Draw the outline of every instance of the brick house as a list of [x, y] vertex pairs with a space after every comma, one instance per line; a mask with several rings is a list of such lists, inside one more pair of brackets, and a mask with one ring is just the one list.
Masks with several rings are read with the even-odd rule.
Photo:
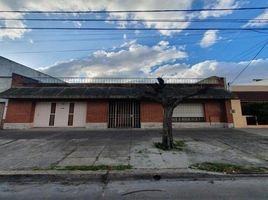
[[[161, 128], [163, 119], [163, 110], [161, 105], [153, 100], [145, 97], [144, 92], [155, 84], [156, 79], [115, 79], [117, 78], [103, 79], [98, 78], [90, 79], [79, 79], [71, 78], [67, 81], [62, 79], [58, 82], [53, 79], [53, 82], [42, 81], [14, 74], [13, 73], [12, 88], [0, 94], [1, 98], [9, 99], [9, 102], [4, 127], [6, 129], [20, 129], [38, 127], [83, 127], [91, 129], [122, 128]], [[198, 87], [206, 87], [206, 93], [191, 97], [174, 109], [173, 118], [173, 127], [232, 127], [233, 121], [230, 101], [235, 98], [232, 93], [225, 90], [224, 78], [214, 77], [202, 80], [194, 79], [169, 79], [165, 80], [168, 87], [178, 90], [190, 91]]]

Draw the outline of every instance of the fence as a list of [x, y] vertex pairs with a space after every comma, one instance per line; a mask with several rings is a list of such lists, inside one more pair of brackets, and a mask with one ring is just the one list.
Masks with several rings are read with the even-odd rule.
[[[103, 84], [153, 84], [158, 82], [156, 78], [128, 78], [108, 77], [110, 78], [104, 77], [55, 77], [51, 78], [43, 77], [31, 77], [36, 80], [37, 80], [42, 83], [82, 83]], [[163, 78], [166, 84], [218, 84], [219, 80], [215, 78], [201, 79], [203, 78]]]

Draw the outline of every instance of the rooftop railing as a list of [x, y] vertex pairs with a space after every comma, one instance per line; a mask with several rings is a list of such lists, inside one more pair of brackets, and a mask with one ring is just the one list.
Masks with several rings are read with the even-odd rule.
[[[48, 83], [52, 84], [63, 83], [76, 83], [81, 84], [85, 83], [96, 84], [152, 84], [157, 83], [157, 78], [130, 78], [108, 77], [110, 78], [104, 77], [55, 77], [51, 78], [47, 77], [33, 77], [31, 78], [37, 80], [41, 83]], [[166, 84], [218, 84], [219, 80], [216, 78], [209, 78], [205, 79], [201, 78], [163, 78]]]

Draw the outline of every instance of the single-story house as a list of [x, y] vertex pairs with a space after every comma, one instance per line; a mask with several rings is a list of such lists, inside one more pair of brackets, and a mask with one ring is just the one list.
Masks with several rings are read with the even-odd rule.
[[[6, 116], [4, 123], [4, 129], [25, 129], [39, 127], [82, 127], [92, 129], [121, 128], [161, 128], [163, 120], [163, 107], [152, 98], [147, 98], [146, 93], [155, 85], [156, 79], [137, 79], [95, 78], [91, 79], [81, 78], [71, 78], [67, 80], [60, 78], [47, 81], [34, 80], [30, 77], [23, 77], [13, 73], [12, 82], [12, 87], [0, 94], [0, 98], [4, 98], [9, 100]], [[165, 79], [166, 86], [165, 90], [170, 96], [179, 98], [183, 95], [189, 94], [193, 94], [201, 88], [205, 88], [204, 92], [192, 95], [175, 108], [173, 114], [173, 127], [233, 127], [233, 119], [231, 105], [231, 100], [236, 98], [234, 95], [226, 90], [224, 78], [216, 77], [199, 80], [195, 79]]]
[[238, 128], [268, 128], [268, 85], [236, 85], [231, 88], [232, 93], [236, 95], [239, 98], [231, 102], [232, 105], [234, 122], [234, 126]]

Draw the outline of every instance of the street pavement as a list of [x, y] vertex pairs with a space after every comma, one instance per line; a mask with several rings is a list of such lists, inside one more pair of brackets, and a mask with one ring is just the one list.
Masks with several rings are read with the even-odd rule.
[[19, 170], [46, 169], [52, 166], [94, 165], [130, 165], [134, 168], [139, 169], [187, 169], [191, 164], [199, 162], [217, 162], [230, 163], [248, 166], [268, 166], [268, 134], [264, 131], [255, 130], [231, 129], [224, 128], [214, 129], [178, 129], [174, 130], [174, 136], [175, 140], [184, 140], [187, 146], [184, 151], [163, 151], [154, 147], [153, 143], [161, 141], [161, 137], [160, 130], [118, 130], [114, 129], [99, 131], [95, 131], [83, 129], [50, 129], [12, 130], [0, 130], [0, 149], [1, 153], [0, 170]]
[[86, 182], [82, 183], [78, 182], [60, 182], [38, 183], [20, 183], [0, 182], [0, 199], [10, 200], [47, 199], [62, 199], [66, 200], [71, 199], [92, 199], [96, 200], [100, 199], [118, 200], [139, 199], [144, 200], [153, 199], [170, 200], [181, 199], [185, 200], [189, 199], [194, 200], [207, 200], [211, 199], [216, 200], [268, 200], [268, 177], [264, 178], [245, 178], [220, 180], [208, 179], [192, 181], [174, 180], [161, 180], [157, 181], [151, 180], [140, 180], [114, 181], [106, 183], [96, 182]]

